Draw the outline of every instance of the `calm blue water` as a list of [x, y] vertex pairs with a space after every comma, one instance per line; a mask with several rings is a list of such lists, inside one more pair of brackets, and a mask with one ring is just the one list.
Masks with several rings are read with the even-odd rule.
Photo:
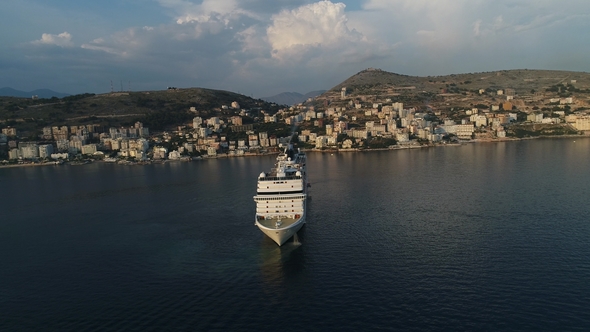
[[0, 169], [0, 330], [82, 331], [87, 330], [197, 330], [201, 331], [260, 330], [304, 331], [311, 330], [479, 330], [590, 330], [590, 139], [560, 139], [471, 145], [417, 150], [308, 155], [312, 196], [307, 224], [300, 233], [301, 247], [290, 242], [280, 249], [253, 225], [256, 175], [270, 168], [275, 157], [225, 159], [144, 166], [124, 166], [107, 164]]

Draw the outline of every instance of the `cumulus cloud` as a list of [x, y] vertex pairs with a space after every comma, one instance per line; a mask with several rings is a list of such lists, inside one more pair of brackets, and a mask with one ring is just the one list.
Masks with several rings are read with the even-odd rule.
[[53, 45], [63, 47], [69, 47], [73, 46], [72, 38], [71, 34], [67, 32], [65, 32], [55, 35], [56, 34], [43, 33], [41, 39], [33, 41], [32, 44], [39, 45]]
[[347, 25], [347, 18], [344, 11], [346, 6], [342, 3], [333, 3], [329, 1], [321, 1], [316, 3], [305, 5], [295, 9], [282, 11], [278, 14], [272, 16], [272, 24], [266, 29], [268, 40], [273, 52], [273, 56], [280, 58], [291, 54], [304, 52], [311, 47], [322, 47], [328, 49], [352, 42], [363, 42], [365, 40], [362, 34], [353, 29], [349, 29]]

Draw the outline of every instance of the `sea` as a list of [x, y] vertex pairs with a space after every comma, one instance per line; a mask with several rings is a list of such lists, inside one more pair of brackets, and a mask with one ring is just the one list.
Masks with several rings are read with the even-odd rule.
[[254, 226], [256, 176], [272, 167], [275, 156], [226, 158], [135, 166], [100, 163], [0, 169], [0, 331], [492, 331], [590, 331], [590, 138], [528, 140], [404, 150], [336, 153], [308, 153], [308, 171], [311, 184], [307, 221], [296, 240], [279, 247]]

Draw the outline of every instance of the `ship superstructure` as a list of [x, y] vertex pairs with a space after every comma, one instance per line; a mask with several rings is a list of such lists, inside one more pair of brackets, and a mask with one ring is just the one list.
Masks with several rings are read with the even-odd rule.
[[296, 234], [305, 222], [307, 193], [306, 154], [300, 151], [295, 151], [291, 143], [277, 158], [275, 166], [270, 172], [259, 174], [257, 185], [257, 195], [253, 197], [256, 204], [256, 212], [255, 223], [263, 232], [280, 246]]

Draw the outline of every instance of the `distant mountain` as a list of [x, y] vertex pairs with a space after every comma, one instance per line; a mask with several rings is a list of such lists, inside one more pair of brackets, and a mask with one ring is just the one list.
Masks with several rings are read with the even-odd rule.
[[35, 95], [41, 98], [49, 98], [54, 97], [61, 98], [71, 95], [69, 94], [56, 92], [48, 89], [39, 89], [29, 92], [17, 90], [8, 87], [0, 88], [0, 96], [11, 97], [30, 98]]
[[281, 105], [293, 105], [304, 102], [309, 98], [315, 97], [325, 92], [327, 90], [319, 90], [315, 91], [309, 92], [304, 95], [296, 92], [285, 92], [269, 97], [265, 97], [261, 98], [261, 99]]

